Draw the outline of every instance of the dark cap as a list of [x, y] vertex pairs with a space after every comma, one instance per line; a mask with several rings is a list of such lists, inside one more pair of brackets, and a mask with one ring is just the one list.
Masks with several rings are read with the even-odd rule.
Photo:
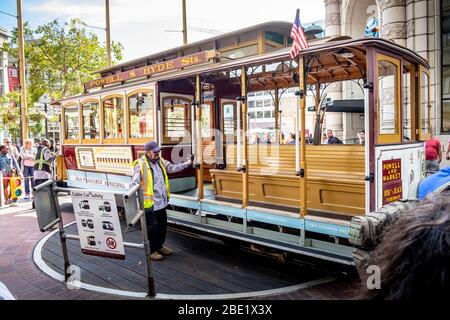
[[161, 149], [157, 143], [153, 141], [149, 141], [151, 142], [146, 143], [144, 147], [144, 151], [146, 152], [151, 151], [155, 152], [159, 152]]

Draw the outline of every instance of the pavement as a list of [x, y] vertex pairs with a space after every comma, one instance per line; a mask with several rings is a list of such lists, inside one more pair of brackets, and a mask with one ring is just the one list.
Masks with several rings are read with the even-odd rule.
[[[47, 234], [39, 232], [36, 214], [31, 207], [31, 200], [19, 200], [17, 206], [0, 208], [0, 280], [18, 300], [122, 300], [124, 297], [98, 293], [82, 289], [70, 289], [63, 283], [51, 278], [39, 270], [32, 259], [33, 250], [37, 242]], [[299, 290], [292, 293], [262, 298], [263, 299], [286, 300], [340, 300], [355, 299], [358, 293], [359, 281], [353, 277], [338, 277], [335, 281], [321, 285]], [[64, 224], [75, 220], [72, 212], [62, 212]], [[65, 201], [71, 201], [67, 197]]]

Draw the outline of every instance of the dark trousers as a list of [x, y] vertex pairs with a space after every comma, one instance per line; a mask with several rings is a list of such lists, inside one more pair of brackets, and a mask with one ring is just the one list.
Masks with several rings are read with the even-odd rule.
[[25, 191], [26, 195], [29, 195], [31, 193], [30, 184], [32, 189], [34, 186], [34, 180], [33, 176], [34, 172], [34, 167], [32, 166], [24, 166], [24, 171], [23, 171], [25, 187]]
[[145, 209], [145, 215], [147, 227], [148, 237], [150, 243], [150, 247], [151, 253], [159, 250], [162, 248], [166, 238], [167, 228], [167, 215], [165, 207], [164, 209], [154, 211], [151, 209]]

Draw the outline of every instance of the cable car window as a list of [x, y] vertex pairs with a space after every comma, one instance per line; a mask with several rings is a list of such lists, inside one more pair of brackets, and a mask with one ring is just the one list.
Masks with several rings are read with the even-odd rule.
[[411, 99], [412, 99], [411, 93], [414, 88], [412, 88], [411, 79], [411, 70], [406, 70], [403, 74], [403, 141], [409, 141], [414, 140], [412, 134], [412, 126], [411, 111], [412, 103]]
[[422, 140], [426, 139], [423, 135], [429, 132], [429, 105], [430, 107], [429, 100], [429, 77], [427, 73], [421, 70], [420, 75], [420, 99], [419, 103], [420, 109], [420, 125], [422, 137]]
[[400, 61], [391, 57], [378, 54], [377, 73], [377, 112], [378, 134], [378, 143], [402, 143], [402, 131], [400, 128], [401, 111], [400, 102]]
[[395, 96], [397, 84], [396, 81], [396, 67], [393, 63], [386, 61], [380, 61], [378, 65], [379, 71], [378, 81], [379, 83], [379, 98], [380, 108], [379, 112], [380, 120], [380, 134], [394, 134], [398, 132], [396, 125], [396, 121], [398, 116], [396, 112], [396, 101]]
[[123, 138], [123, 125], [124, 121], [123, 104], [123, 99], [114, 97], [103, 101], [103, 112], [104, 134], [104, 138], [106, 139]]
[[65, 139], [70, 140], [75, 140], [79, 139], [80, 120], [79, 115], [79, 111], [78, 106], [74, 106], [70, 107], [66, 107], [64, 110], [65, 122]]
[[165, 98], [163, 101], [164, 132], [164, 141], [167, 143], [176, 143], [183, 139], [189, 139], [190, 133], [186, 135], [186, 131], [190, 132], [191, 125], [190, 114], [190, 101], [181, 98], [177, 98]]
[[128, 103], [130, 122], [130, 138], [154, 138], [154, 118], [153, 97], [151, 93], [138, 93], [128, 97]]
[[90, 102], [82, 105], [83, 123], [83, 139], [100, 139], [100, 123], [99, 106], [98, 102]]
[[236, 129], [236, 120], [235, 115], [236, 111], [235, 108], [235, 104], [231, 103], [225, 103], [222, 105], [223, 109], [224, 129], [224, 135], [233, 135]]

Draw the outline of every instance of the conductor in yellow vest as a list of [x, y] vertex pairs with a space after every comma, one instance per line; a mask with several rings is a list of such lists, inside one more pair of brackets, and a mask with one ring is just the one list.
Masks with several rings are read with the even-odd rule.
[[167, 173], [175, 173], [183, 170], [191, 166], [192, 160], [179, 164], [173, 164], [159, 156], [161, 149], [157, 143], [152, 141], [145, 144], [144, 149], [145, 154], [133, 163], [133, 170], [132, 185], [141, 184], [140, 194], [141, 206], [144, 208], [151, 253], [151, 259], [158, 261], [163, 260], [164, 256], [169, 255], [174, 251], [163, 245], [166, 238], [167, 224], [167, 216], [166, 209], [170, 196], [170, 191], [168, 177]]

